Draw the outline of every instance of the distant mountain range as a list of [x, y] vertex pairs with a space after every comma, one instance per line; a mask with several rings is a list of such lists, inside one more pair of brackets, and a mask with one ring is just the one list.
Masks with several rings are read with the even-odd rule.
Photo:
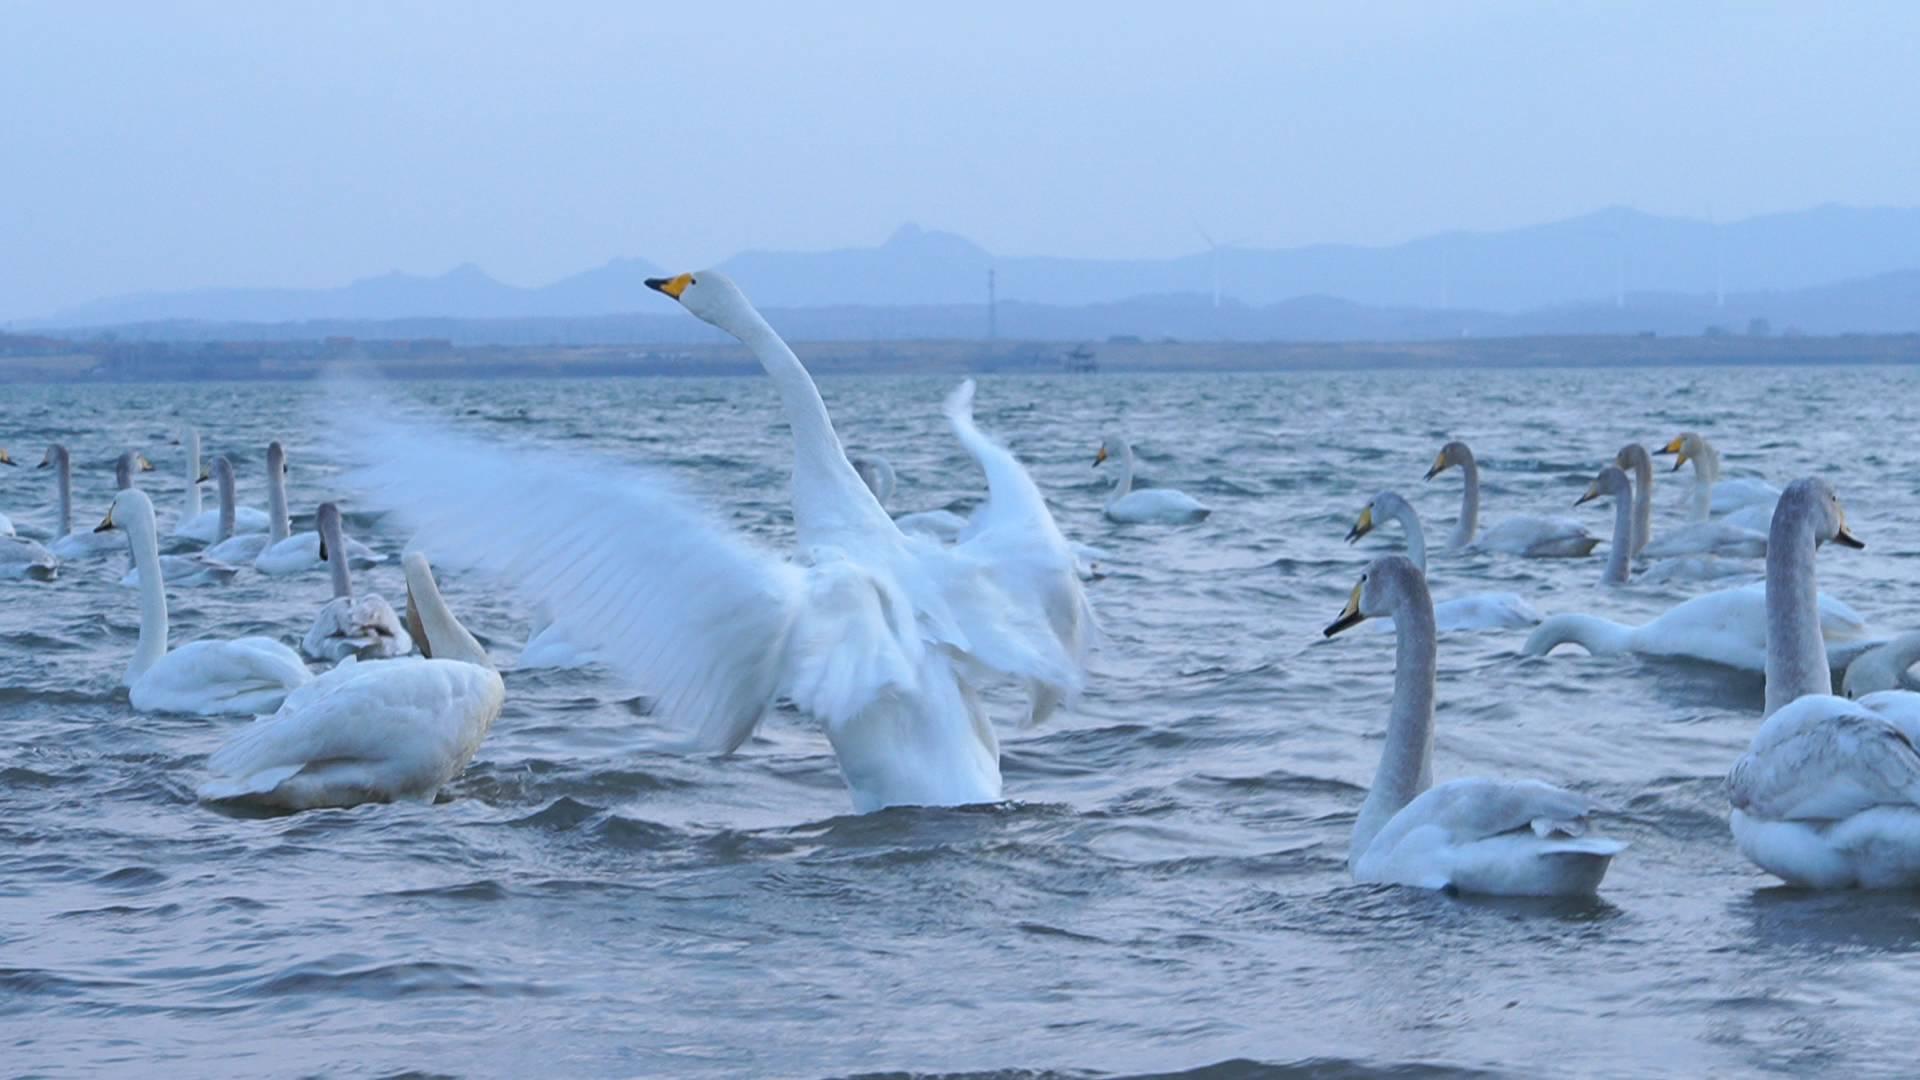
[[[1231, 247], [1170, 259], [1118, 260], [995, 256], [960, 236], [905, 226], [880, 246], [819, 252], [744, 252], [721, 263], [785, 332], [802, 339], [984, 337], [987, 273], [995, 274], [1000, 336], [1063, 340], [1124, 334], [1146, 337], [1335, 340], [1590, 332], [1698, 333], [1711, 324], [1743, 332], [1753, 318], [1811, 333], [1920, 331], [1920, 209], [1859, 209], [1829, 206], [1719, 225], [1613, 209], [1546, 225], [1496, 232], [1448, 233], [1390, 246], [1319, 245], [1273, 250]], [[92, 301], [23, 328], [66, 329], [113, 327], [134, 337], [277, 338], [326, 335], [447, 337], [461, 343], [590, 343], [711, 340], [705, 328], [665, 308], [641, 283], [663, 268], [631, 257], [533, 289], [506, 285], [471, 264], [431, 277], [392, 273], [329, 289], [223, 289], [127, 295]]]

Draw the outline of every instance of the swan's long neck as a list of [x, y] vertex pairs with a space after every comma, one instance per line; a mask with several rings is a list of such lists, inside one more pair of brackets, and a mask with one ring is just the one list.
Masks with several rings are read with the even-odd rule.
[[229, 539], [234, 535], [236, 526], [236, 495], [234, 478], [231, 469], [223, 467], [217, 470], [218, 499], [219, 503], [218, 532], [217, 542]]
[[425, 639], [423, 651], [435, 659], [455, 660], [493, 669], [493, 665], [485, 650], [459, 622], [445, 602], [432, 575], [423, 563], [417, 566], [410, 563], [404, 567], [407, 580], [408, 598], [412, 615], [417, 618]]
[[155, 534], [155, 527], [150, 511], [143, 522], [138, 516], [120, 525], [127, 532], [133, 560], [138, 571], [140, 596], [140, 622], [138, 645], [126, 671], [125, 684], [130, 685], [162, 659], [168, 651], [169, 625], [164, 583]]
[[804, 544], [810, 536], [853, 528], [891, 527], [889, 516], [849, 462], [815, 383], [791, 349], [758, 314], [748, 309], [746, 324], [735, 335], [752, 351], [776, 386], [793, 434], [795, 450], [793, 497], [796, 530]]
[[[1632, 462], [1633, 507], [1632, 526], [1630, 537], [1631, 555], [1640, 556], [1650, 539], [1654, 471], [1649, 457], [1641, 451]], [[1621, 536], [1616, 527], [1615, 544], [1619, 544]]]
[[1615, 585], [1625, 584], [1629, 580], [1631, 548], [1638, 534], [1634, 519], [1638, 512], [1639, 493], [1635, 492], [1632, 497], [1615, 497], [1615, 517], [1609, 557], [1600, 579], [1602, 584]]
[[1771, 526], [1766, 559], [1766, 594], [1767, 636], [1765, 714], [1770, 716], [1780, 707], [1808, 694], [1832, 694], [1831, 672], [1819, 621], [1817, 584], [1814, 569], [1815, 545], [1812, 525], [1801, 502], [1783, 502], [1777, 506]]
[[268, 470], [269, 515], [270, 539], [274, 544], [290, 536], [290, 524], [285, 481], [285, 469], [281, 462], [270, 462]]
[[1401, 526], [1405, 536], [1407, 551], [1407, 558], [1424, 573], [1427, 567], [1426, 552], [1423, 530], [1416, 513], [1410, 505], [1404, 504], [1395, 510], [1393, 517]]
[[1718, 478], [1719, 468], [1717, 451], [1703, 441], [1697, 454], [1693, 455], [1694, 478], [1692, 519], [1697, 522], [1706, 522], [1711, 518], [1712, 486]]
[[353, 596], [346, 548], [339, 516], [328, 513], [318, 524], [327, 555], [326, 561], [330, 572], [333, 597], [338, 598]]
[[72, 494], [70, 457], [63, 448], [54, 457], [55, 480], [58, 515], [58, 537], [66, 537], [72, 533]]
[[1580, 613], [1567, 613], [1550, 616], [1531, 632], [1522, 649], [1523, 655], [1544, 655], [1560, 644], [1578, 644], [1594, 655], [1608, 655], [1627, 651], [1631, 645], [1631, 635], [1636, 628], [1594, 616]]
[[1401, 603], [1393, 613], [1396, 637], [1395, 681], [1384, 746], [1373, 782], [1357, 818], [1350, 848], [1350, 865], [1365, 852], [1375, 836], [1392, 817], [1432, 784], [1431, 760], [1433, 739], [1436, 659], [1436, 631], [1431, 596], [1422, 578], [1409, 578]]
[[189, 518], [199, 515], [203, 509], [199, 482], [201, 467], [201, 449], [200, 438], [196, 429], [188, 429], [183, 440], [186, 450], [187, 468], [185, 480], [184, 516]]
[[1468, 453], [1460, 463], [1464, 481], [1461, 508], [1458, 522], [1448, 542], [1448, 547], [1459, 548], [1471, 545], [1477, 535], [1477, 528], [1479, 505], [1479, 476], [1476, 460]]
[[1122, 441], [1119, 445], [1118, 454], [1119, 476], [1110, 494], [1108, 501], [1109, 505], [1130, 494], [1133, 488], [1135, 465], [1134, 455], [1129, 443]]

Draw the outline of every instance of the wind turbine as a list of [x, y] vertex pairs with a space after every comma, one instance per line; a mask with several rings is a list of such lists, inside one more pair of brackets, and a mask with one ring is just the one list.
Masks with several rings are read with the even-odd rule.
[[1211, 295], [1213, 308], [1218, 309], [1222, 301], [1222, 289], [1219, 257], [1222, 250], [1236, 247], [1243, 240], [1231, 240], [1225, 243], [1217, 243], [1196, 218], [1193, 222], [1194, 228], [1208, 248], [1210, 259]]

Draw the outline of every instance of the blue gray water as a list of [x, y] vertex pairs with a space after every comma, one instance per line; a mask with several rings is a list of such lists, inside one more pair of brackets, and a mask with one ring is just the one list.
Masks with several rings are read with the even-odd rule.
[[[0, 582], [0, 1072], [26, 1075], [175, 1074], [832, 1076], [896, 1070], [1229, 1075], [1415, 1067], [1519, 1075], [1910, 1074], [1920, 990], [1920, 912], [1909, 895], [1815, 895], [1781, 889], [1737, 855], [1726, 831], [1722, 778], [1757, 724], [1760, 681], [1698, 666], [1573, 655], [1519, 659], [1520, 632], [1446, 636], [1441, 645], [1436, 775], [1533, 775], [1589, 792], [1613, 809], [1606, 828], [1631, 842], [1595, 903], [1492, 902], [1350, 883], [1346, 838], [1373, 766], [1389, 697], [1392, 637], [1363, 631], [1321, 640], [1367, 557], [1394, 548], [1388, 529], [1351, 548], [1341, 538], [1370, 493], [1392, 485], [1413, 499], [1437, 540], [1455, 518], [1459, 478], [1420, 479], [1444, 439], [1471, 440], [1485, 468], [1485, 520], [1523, 511], [1579, 513], [1605, 533], [1611, 513], [1569, 505], [1620, 444], [1700, 429], [1720, 444], [1730, 473], [1831, 478], [1868, 550], [1821, 554], [1822, 583], [1889, 631], [1913, 626], [1920, 484], [1908, 439], [1918, 375], [1905, 369], [1641, 371], [985, 379], [978, 414], [1029, 462], [1068, 534], [1109, 552], [1093, 594], [1107, 634], [1083, 706], [1034, 732], [1004, 728], [1005, 804], [853, 816], [824, 738], [789, 713], [728, 759], [672, 757], [627, 688], [602, 672], [507, 672], [508, 704], [479, 756], [436, 806], [374, 806], [263, 819], [228, 816], [194, 803], [205, 756], [242, 722], [135, 715], [118, 683], [138, 621], [117, 557], [46, 583]], [[787, 445], [771, 387], [743, 379], [396, 385], [466, 428], [668, 467], [770, 545], [785, 542]], [[181, 460], [168, 435], [186, 421], [239, 464], [243, 499], [260, 506], [264, 443], [288, 442], [295, 509], [343, 496], [351, 530], [392, 556], [406, 540], [337, 489], [328, 402], [310, 386], [11, 387], [0, 401], [0, 443], [31, 465], [52, 438], [73, 446], [81, 526], [99, 520], [121, 448], [144, 448], [164, 522], [176, 507]], [[938, 417], [947, 379], [871, 378], [823, 384], [849, 448], [888, 455], [901, 473], [896, 509], [969, 506], [979, 481]], [[1436, 554], [1435, 594], [1510, 588], [1545, 611], [1588, 610], [1638, 622], [1706, 585], [1599, 589], [1600, 559], [1543, 562]], [[294, 642], [328, 592], [318, 575], [173, 591], [174, 639], [262, 632]], [[1217, 509], [1195, 527], [1115, 527], [1100, 517], [1104, 478], [1089, 467], [1101, 433], [1131, 434], [1151, 482], [1184, 488]], [[485, 581], [445, 574], [449, 601], [505, 665], [525, 637], [527, 616]], [[48, 473], [0, 468], [0, 510], [40, 535], [51, 521]], [[1684, 486], [1663, 476], [1655, 525], [1679, 521]], [[360, 580], [393, 598], [403, 590], [392, 562]]]

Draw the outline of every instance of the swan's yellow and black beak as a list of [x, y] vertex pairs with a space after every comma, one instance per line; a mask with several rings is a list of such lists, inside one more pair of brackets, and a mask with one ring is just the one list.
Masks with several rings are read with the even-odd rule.
[[1352, 543], [1370, 532], [1374, 526], [1371, 503], [1361, 513], [1359, 517], [1346, 536], [1346, 542]]
[[1359, 610], [1363, 583], [1356, 583], [1340, 616], [1323, 630], [1324, 636], [1329, 638], [1364, 621], [1366, 617]]
[[1449, 465], [1445, 452], [1443, 451], [1437, 455], [1433, 464], [1422, 479], [1429, 480], [1446, 469]]
[[693, 281], [692, 273], [683, 273], [671, 278], [650, 278], [645, 280], [645, 285], [674, 299], [679, 300], [683, 292]]
[[1105, 461], [1109, 455], [1106, 446], [1102, 445], [1097, 451], [1096, 455], [1092, 463], [1093, 467], [1097, 467]]
[[1596, 498], [1600, 495], [1598, 483], [1596, 482], [1590, 484], [1584, 494], [1574, 501], [1574, 506], [1579, 506]]
[[211, 481], [211, 475], [208, 467], [202, 466], [198, 475], [195, 480], [195, 484], [205, 483]]
[[1844, 510], [1841, 510], [1839, 525], [1833, 541], [1845, 547], [1856, 549], [1864, 549], [1866, 545], [1850, 531], [1846, 522]]
[[1676, 455], [1675, 461], [1671, 471], [1677, 471], [1690, 459], [1685, 449], [1683, 437], [1676, 437], [1654, 453], [1661, 455], [1672, 454]]
[[136, 464], [139, 471], [144, 472], [149, 472], [154, 471], [154, 467], [152, 463], [142, 455], [136, 455]]
[[96, 533], [110, 531], [115, 528], [115, 524], [113, 520], [112, 508], [110, 507], [105, 518], [93, 531]]
[[0, 464], [12, 467], [18, 467], [18, 463], [14, 461], [6, 450], [0, 448]]

